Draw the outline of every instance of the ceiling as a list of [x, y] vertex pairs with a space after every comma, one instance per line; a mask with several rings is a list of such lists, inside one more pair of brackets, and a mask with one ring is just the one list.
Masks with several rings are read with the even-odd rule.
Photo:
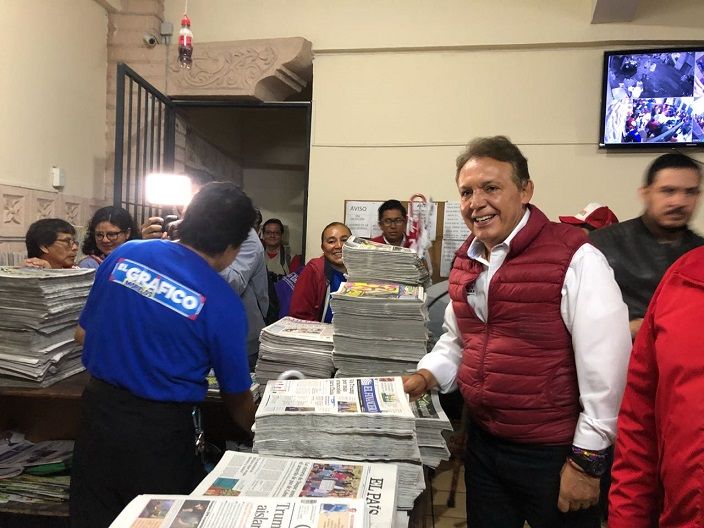
[[205, 140], [233, 159], [237, 160], [243, 168], [254, 168], [262, 166], [288, 168], [303, 168], [307, 157], [308, 135], [308, 105], [297, 105], [272, 103], [262, 106], [254, 106], [236, 102], [228, 103], [219, 102], [208, 105], [208, 101], [201, 101], [198, 106], [179, 106], [178, 114]]

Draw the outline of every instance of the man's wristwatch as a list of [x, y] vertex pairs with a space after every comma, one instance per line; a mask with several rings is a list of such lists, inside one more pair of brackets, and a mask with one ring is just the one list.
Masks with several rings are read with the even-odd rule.
[[601, 477], [607, 470], [607, 450], [596, 451], [586, 450], [573, 445], [568, 456], [569, 460], [584, 471], [588, 475], [595, 478]]

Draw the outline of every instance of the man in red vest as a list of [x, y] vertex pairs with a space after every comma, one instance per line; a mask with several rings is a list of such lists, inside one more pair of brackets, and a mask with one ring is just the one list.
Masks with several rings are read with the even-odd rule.
[[532, 527], [599, 527], [599, 479], [606, 468], [606, 451], [613, 441], [618, 410], [624, 388], [630, 345], [627, 309], [607, 261], [579, 228], [552, 222], [530, 202], [534, 191], [525, 156], [504, 136], [474, 139], [457, 159], [456, 181], [460, 195], [461, 212], [472, 234], [458, 250], [449, 279], [450, 303], [445, 313], [445, 332], [431, 353], [419, 362], [417, 372], [405, 379], [405, 387], [412, 399], [435, 387], [446, 393], [458, 385], [470, 414], [465, 462], [468, 525], [472, 528], [497, 527], [522, 528], [526, 520]]

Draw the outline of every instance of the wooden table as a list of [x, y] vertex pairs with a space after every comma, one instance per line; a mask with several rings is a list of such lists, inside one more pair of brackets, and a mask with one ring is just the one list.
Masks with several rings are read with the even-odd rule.
[[[27, 439], [33, 442], [51, 440], [76, 439], [79, 427], [81, 395], [90, 377], [87, 372], [82, 372], [46, 388], [18, 388], [0, 387], [0, 431], [12, 430], [24, 433]], [[0, 505], [0, 528], [61, 528], [68, 527], [68, 503], [25, 504], [13, 502]], [[227, 439], [240, 440], [247, 437], [240, 428], [233, 423], [218, 395], [209, 395], [202, 405], [204, 427], [208, 441], [223, 449]]]

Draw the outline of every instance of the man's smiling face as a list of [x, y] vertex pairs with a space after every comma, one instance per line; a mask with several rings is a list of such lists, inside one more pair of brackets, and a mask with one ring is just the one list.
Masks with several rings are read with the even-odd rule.
[[524, 213], [525, 206], [531, 199], [533, 192], [533, 183], [529, 179], [520, 189], [513, 177], [513, 167], [511, 163], [499, 161], [492, 158], [470, 158], [460, 170], [457, 181], [461, 202], [461, 211], [465, 222], [476, 238], [483, 242], [489, 252], [496, 245], [504, 241], [520, 221]]

